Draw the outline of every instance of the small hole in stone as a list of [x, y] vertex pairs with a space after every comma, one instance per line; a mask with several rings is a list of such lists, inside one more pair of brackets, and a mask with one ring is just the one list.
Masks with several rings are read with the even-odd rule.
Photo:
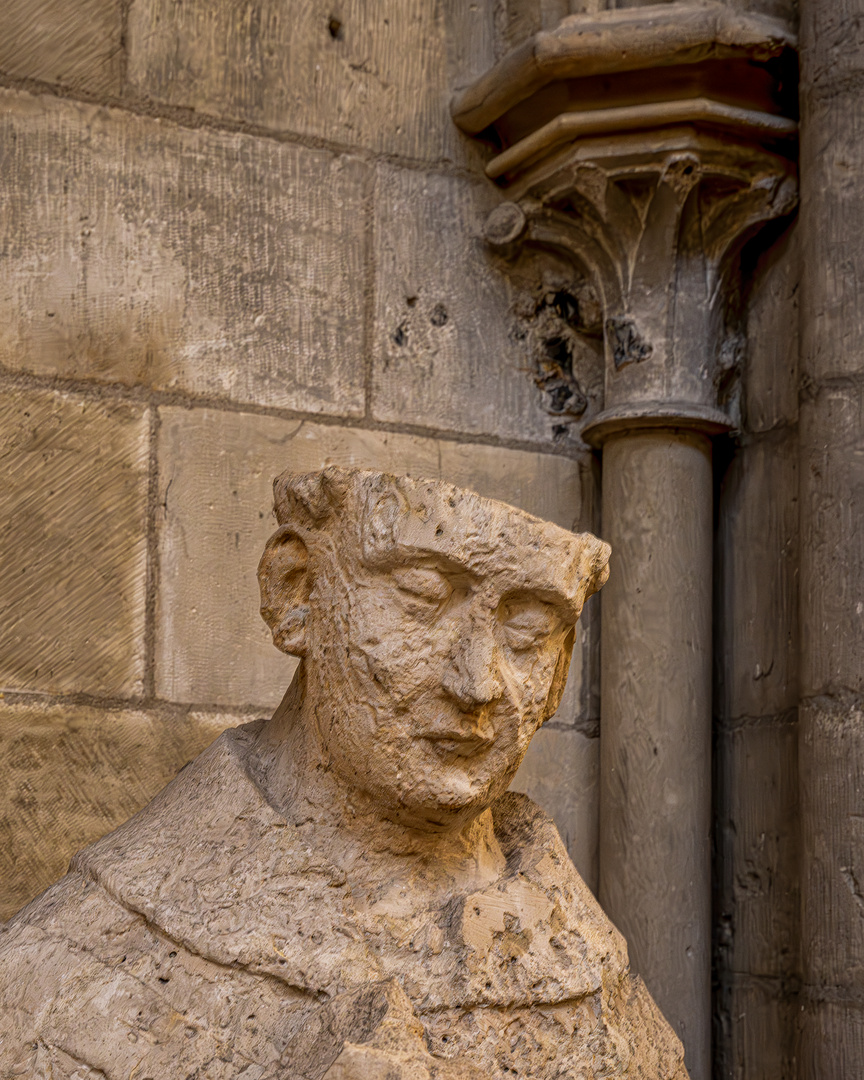
[[549, 359], [558, 365], [564, 370], [568, 372], [572, 371], [572, 361], [569, 344], [563, 337], [555, 336], [547, 339], [544, 343], [545, 352]]
[[407, 329], [404, 324], [400, 324], [397, 328], [392, 337], [393, 342], [398, 346], [401, 347], [405, 345], [407, 341]]
[[443, 304], [437, 303], [430, 314], [430, 321], [434, 327], [442, 327], [448, 322], [448, 314]]
[[409, 307], [413, 307], [416, 305], [418, 298], [415, 294], [406, 298], [406, 302]]
[[343, 36], [342, 28], [343, 26], [342, 22], [338, 18], [331, 16], [328, 23], [328, 28], [331, 38], [335, 40], [342, 40]]

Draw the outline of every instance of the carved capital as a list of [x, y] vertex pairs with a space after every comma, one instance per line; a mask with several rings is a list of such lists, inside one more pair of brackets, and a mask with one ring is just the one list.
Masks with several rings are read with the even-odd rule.
[[[505, 251], [519, 245], [551, 249], [567, 257], [591, 277], [603, 304], [606, 365], [605, 407], [583, 434], [598, 443], [612, 430], [638, 423], [681, 423], [714, 433], [734, 425], [720, 407], [725, 375], [742, 350], [727, 343], [729, 318], [738, 292], [732, 271], [740, 248], [766, 221], [789, 214], [796, 203], [793, 43], [768, 19], [734, 17], [722, 6], [684, 4], [568, 18], [551, 34], [537, 35], [530, 50], [518, 50], [461, 95], [453, 111], [466, 128], [492, 118], [483, 134], [501, 147], [486, 169], [512, 198], [492, 212], [486, 226], [487, 242]], [[510, 78], [510, 87], [496, 86], [496, 71]]]

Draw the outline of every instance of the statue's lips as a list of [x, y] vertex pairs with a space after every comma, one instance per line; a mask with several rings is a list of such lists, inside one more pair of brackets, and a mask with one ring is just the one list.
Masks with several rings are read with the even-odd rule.
[[444, 754], [452, 754], [463, 757], [470, 757], [489, 749], [494, 744], [494, 739], [477, 735], [460, 732], [447, 731], [427, 734], [423, 736], [425, 740], [433, 744], [436, 750]]

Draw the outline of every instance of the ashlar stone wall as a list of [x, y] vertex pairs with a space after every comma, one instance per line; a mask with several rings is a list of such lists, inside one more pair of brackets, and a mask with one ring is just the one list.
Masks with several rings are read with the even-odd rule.
[[[271, 711], [291, 676], [290, 662], [273, 648], [257, 612], [255, 565], [272, 526], [270, 482], [279, 470], [346, 462], [444, 478], [511, 502], [568, 527], [598, 528], [596, 463], [568, 419], [553, 415], [532, 374], [534, 338], [518, 323], [528, 309], [515, 278], [493, 262], [479, 237], [482, 220], [499, 196], [482, 175], [482, 152], [458, 133], [447, 111], [452, 87], [483, 71], [506, 46], [496, 5], [415, 0], [248, 0], [7, 0], [0, 8], [0, 478], [0, 918], [6, 917], [62, 873], [72, 852], [132, 814], [223, 728]], [[589, 883], [596, 877], [596, 616], [585, 621], [565, 704], [533, 745], [518, 782], [552, 812]]]

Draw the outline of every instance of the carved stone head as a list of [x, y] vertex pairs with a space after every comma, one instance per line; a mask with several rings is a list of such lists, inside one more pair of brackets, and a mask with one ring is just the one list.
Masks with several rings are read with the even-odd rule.
[[480, 813], [508, 787], [537, 728], [556, 711], [566, 679], [576, 623], [585, 601], [608, 577], [609, 547], [589, 534], [574, 534], [509, 506], [444, 483], [333, 467], [308, 475], [283, 474], [274, 483], [278, 529], [267, 545], [259, 567], [263, 614], [278, 648], [301, 658], [306, 691], [302, 712], [326, 761], [342, 783], [369, 796], [391, 818], [422, 829], [458, 828]]

